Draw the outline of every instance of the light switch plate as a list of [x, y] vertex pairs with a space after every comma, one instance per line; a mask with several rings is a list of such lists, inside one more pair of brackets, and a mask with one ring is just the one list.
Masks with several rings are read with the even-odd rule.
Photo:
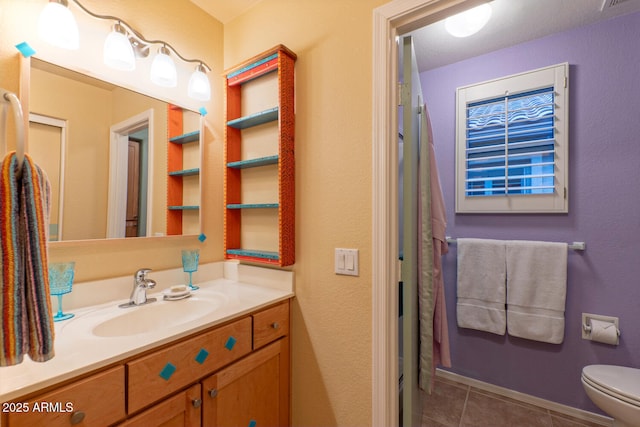
[[343, 275], [359, 276], [359, 253], [358, 249], [351, 249], [335, 248], [335, 273]]

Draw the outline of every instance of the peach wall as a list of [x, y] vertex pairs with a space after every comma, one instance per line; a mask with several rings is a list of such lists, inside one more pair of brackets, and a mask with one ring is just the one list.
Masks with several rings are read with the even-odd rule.
[[[298, 55], [296, 66], [296, 171], [297, 249], [295, 266], [296, 298], [292, 307], [293, 426], [365, 426], [371, 424], [371, 218], [372, 34], [373, 9], [386, 2], [382, 0], [264, 0], [244, 14], [224, 26], [224, 65], [228, 68], [278, 44], [284, 44]], [[360, 249], [360, 277], [338, 276], [334, 274], [334, 251], [336, 247]]]

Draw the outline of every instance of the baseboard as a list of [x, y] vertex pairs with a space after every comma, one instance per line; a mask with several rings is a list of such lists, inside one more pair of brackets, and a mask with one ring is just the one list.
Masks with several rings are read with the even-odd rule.
[[554, 402], [509, 389], [467, 377], [448, 371], [437, 369], [436, 376], [473, 387], [525, 403], [530, 404], [575, 418], [581, 420], [609, 427], [613, 425], [613, 419], [609, 417]]

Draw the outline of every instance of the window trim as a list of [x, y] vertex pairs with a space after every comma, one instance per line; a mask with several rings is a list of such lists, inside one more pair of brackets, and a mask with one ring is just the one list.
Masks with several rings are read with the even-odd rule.
[[[456, 93], [456, 200], [455, 205], [456, 213], [568, 213], [568, 132], [569, 104], [568, 91], [569, 63], [564, 63], [457, 88]], [[466, 196], [465, 186], [466, 172], [466, 111], [468, 103], [499, 97], [509, 93], [515, 93], [538, 89], [547, 86], [554, 86], [555, 153], [554, 166], [555, 174], [553, 194], [502, 195], [475, 197]]]

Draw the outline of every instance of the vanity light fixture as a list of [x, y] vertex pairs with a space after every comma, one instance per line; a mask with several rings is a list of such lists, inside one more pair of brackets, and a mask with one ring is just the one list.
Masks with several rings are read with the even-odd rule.
[[[88, 10], [77, 0], [72, 0], [79, 8], [92, 17], [97, 19], [115, 21], [111, 31], [107, 36], [104, 44], [103, 61], [109, 67], [120, 70], [131, 71], [136, 68], [136, 59], [149, 57], [150, 46], [161, 45], [151, 64], [150, 80], [156, 84], [165, 87], [177, 87], [177, 71], [172, 55], [183, 61], [198, 64], [189, 81], [188, 90], [188, 96], [199, 101], [208, 101], [211, 97], [210, 83], [206, 74], [212, 69], [201, 60], [185, 58], [167, 42], [160, 40], [148, 40], [123, 20], [114, 16], [96, 14]], [[47, 4], [41, 13], [38, 22], [38, 32], [41, 38], [50, 44], [67, 49], [79, 49], [79, 33], [77, 24], [68, 4], [68, 0], [48, 0]]]
[[104, 63], [112, 68], [127, 71], [131, 71], [135, 69], [135, 56], [133, 47], [128, 38], [126, 31], [119, 21], [113, 26], [113, 30], [108, 35], [105, 40], [103, 52], [103, 59]]
[[150, 73], [150, 77], [153, 83], [165, 87], [177, 87], [177, 73], [175, 64], [170, 56], [169, 49], [165, 46], [161, 46], [153, 60]]
[[491, 17], [492, 11], [490, 4], [486, 3], [450, 17], [445, 20], [445, 28], [450, 34], [456, 37], [467, 37], [477, 32], [485, 26]]
[[192, 74], [189, 81], [188, 88], [188, 96], [194, 99], [204, 101], [208, 101], [211, 97], [211, 90], [209, 81], [206, 75], [206, 70], [203, 64], [201, 63], [197, 65], [196, 70]]
[[79, 48], [79, 33], [76, 21], [68, 7], [68, 0], [50, 0], [40, 14], [38, 24], [38, 33], [41, 38], [51, 44], [58, 47], [70, 50], [75, 50]]

